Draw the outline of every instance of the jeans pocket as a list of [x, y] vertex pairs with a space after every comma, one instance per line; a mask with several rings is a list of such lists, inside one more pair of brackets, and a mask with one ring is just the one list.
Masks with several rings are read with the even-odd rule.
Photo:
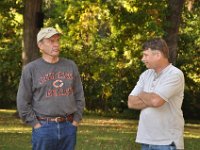
[[70, 123], [72, 127], [75, 127], [73, 128], [77, 129], [77, 126], [76, 126], [71, 123]]
[[33, 126], [33, 131], [38, 131], [46, 125], [47, 123], [43, 121], [39, 122], [41, 125], [42, 126], [38, 128], [34, 128]]
[[66, 122], [66, 124], [65, 128], [66, 132], [68, 135], [72, 135], [76, 134], [77, 130], [77, 127], [75, 126], [70, 122]]

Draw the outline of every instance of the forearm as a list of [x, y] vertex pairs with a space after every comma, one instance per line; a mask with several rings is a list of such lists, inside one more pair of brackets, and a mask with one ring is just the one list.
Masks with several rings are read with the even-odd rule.
[[128, 107], [131, 109], [135, 109], [140, 110], [145, 108], [148, 106], [137, 96], [135, 96], [129, 95], [128, 100]]
[[150, 93], [146, 92], [142, 91], [144, 92], [141, 92], [138, 96], [147, 106], [152, 107], [159, 107], [165, 103], [165, 101], [158, 95], [154, 93]]
[[38, 121], [33, 110], [28, 106], [24, 107], [25, 106], [19, 106], [18, 104], [18, 111], [20, 116], [23, 121], [24, 122], [29, 125], [34, 126], [38, 123]]
[[82, 116], [85, 105], [85, 100], [83, 88], [80, 78], [81, 77], [78, 77], [75, 83], [74, 89], [75, 89], [74, 97], [76, 101], [76, 106], [75, 106], [77, 110], [74, 114], [74, 121], [79, 122], [82, 120]]
[[79, 122], [82, 120], [82, 117], [85, 105], [85, 100], [84, 96], [81, 96], [80, 99], [82, 100], [76, 100], [76, 106], [77, 110], [78, 111], [74, 112], [74, 121]]
[[[30, 104], [31, 102], [26, 99], [32, 99], [22, 95], [24, 95], [23, 91], [22, 93], [20, 92], [18, 92], [17, 99], [17, 100], [17, 107], [19, 114], [21, 118], [25, 123], [30, 125], [33, 126], [37, 124], [38, 122], [37, 118], [36, 117], [35, 113], [32, 108], [31, 104]], [[19, 91], [21, 91], [20, 89]]]
[[35, 126], [38, 122], [37, 117], [36, 119], [35, 113], [32, 108], [32, 101], [33, 97], [32, 88], [32, 80], [31, 76], [30, 71], [29, 69], [24, 69], [22, 73], [22, 77], [21, 77], [19, 86], [17, 94], [17, 108], [20, 116], [25, 123], [31, 125], [31, 126]]

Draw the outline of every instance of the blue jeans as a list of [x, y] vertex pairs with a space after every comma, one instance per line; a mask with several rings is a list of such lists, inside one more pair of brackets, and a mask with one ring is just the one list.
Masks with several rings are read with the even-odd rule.
[[76, 140], [77, 127], [73, 126], [72, 123], [68, 122], [63, 122], [61, 123], [51, 122], [42, 121], [40, 122], [42, 126], [40, 128], [34, 129], [32, 131], [32, 150], [75, 150]]
[[173, 143], [169, 145], [154, 145], [146, 144], [142, 144], [142, 150], [176, 150], [176, 147]]

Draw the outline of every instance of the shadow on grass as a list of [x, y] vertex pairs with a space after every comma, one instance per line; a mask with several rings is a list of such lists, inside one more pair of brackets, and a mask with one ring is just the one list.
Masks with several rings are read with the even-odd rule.
[[30, 137], [30, 133], [4, 133], [0, 132], [0, 150], [31, 150], [31, 144]]

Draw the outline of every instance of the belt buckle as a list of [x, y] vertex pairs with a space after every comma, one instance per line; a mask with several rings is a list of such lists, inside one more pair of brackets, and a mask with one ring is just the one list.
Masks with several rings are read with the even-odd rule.
[[55, 120], [56, 123], [60, 122], [58, 120], [62, 118], [63, 117], [56, 117]]

